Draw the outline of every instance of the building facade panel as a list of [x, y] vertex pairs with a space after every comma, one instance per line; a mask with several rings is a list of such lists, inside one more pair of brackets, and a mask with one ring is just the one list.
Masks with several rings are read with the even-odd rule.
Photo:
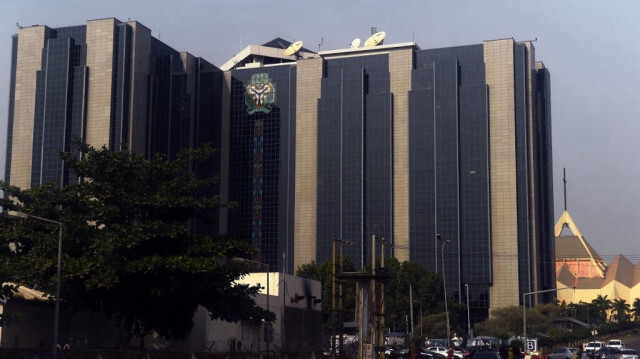
[[319, 104], [318, 100], [321, 96], [321, 81], [324, 71], [324, 61], [320, 58], [297, 61], [296, 110], [295, 115], [296, 120], [295, 165], [296, 169], [295, 182], [294, 240], [293, 261], [286, 266], [288, 270], [294, 270], [299, 266], [316, 260], [317, 244], [317, 174], [318, 128]]
[[489, 130], [490, 136], [490, 170], [491, 216], [493, 283], [490, 294], [492, 308], [515, 305], [520, 305], [518, 292], [513, 289], [519, 287], [518, 277], [512, 274], [518, 273], [518, 257], [512, 254], [518, 253], [518, 236], [517, 219], [517, 193], [515, 141], [514, 80], [514, 39], [488, 41], [484, 42], [484, 57], [486, 69], [486, 81], [489, 88], [490, 120]]

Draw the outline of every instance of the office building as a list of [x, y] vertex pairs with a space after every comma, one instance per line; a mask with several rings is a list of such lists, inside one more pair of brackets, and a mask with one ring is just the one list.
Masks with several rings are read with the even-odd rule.
[[[256, 259], [290, 275], [299, 265], [331, 259], [333, 238], [349, 241], [344, 252], [361, 268], [371, 259], [371, 236], [393, 245], [386, 251], [401, 261], [412, 260], [445, 275], [449, 293], [464, 302], [467, 287], [474, 321], [486, 318], [490, 308], [521, 304], [522, 294], [555, 287], [551, 139], [550, 72], [536, 59], [534, 44], [511, 39], [491, 40], [476, 45], [424, 50], [412, 42], [314, 52], [303, 47], [294, 54], [285, 53], [291, 43], [281, 38], [245, 48], [218, 69], [201, 58], [175, 51], [152, 36], [149, 29], [134, 21], [121, 22], [114, 18], [88, 21], [86, 25], [58, 28], [35, 26], [21, 29], [13, 39], [5, 180], [24, 188], [56, 180], [61, 186], [78, 180], [57, 157], [56, 150], [71, 150], [70, 141], [75, 136], [95, 145], [153, 155], [161, 152], [172, 158], [179, 149], [209, 142], [221, 149], [220, 157], [197, 169], [202, 175], [223, 174], [219, 189], [222, 202], [235, 201], [237, 207], [220, 210], [219, 223], [201, 228], [249, 241], [256, 250]], [[534, 300], [550, 301], [554, 295], [548, 293]]]
[[[554, 288], [553, 206], [549, 72], [541, 62], [536, 62], [533, 43], [502, 39], [469, 46], [421, 50], [415, 42], [325, 51], [316, 54], [305, 49], [294, 55], [283, 55], [289, 43], [278, 39], [262, 45], [250, 45], [223, 66], [228, 91], [222, 129], [229, 128], [229, 145], [223, 147], [223, 172], [229, 172], [228, 192], [222, 194], [240, 203], [240, 217], [228, 217], [229, 232], [250, 239], [259, 252], [261, 260], [290, 272], [302, 264], [330, 260], [334, 237], [351, 242], [344, 251], [360, 267], [371, 258], [371, 236], [386, 239], [395, 258], [420, 262], [429, 270], [446, 273], [448, 291], [462, 301], [468, 287], [474, 322], [487, 317], [489, 308], [521, 304], [522, 293]], [[550, 301], [552, 294], [533, 299]]]
[[[25, 188], [54, 181], [61, 185], [77, 182], [78, 178], [66, 168], [56, 151], [73, 151], [72, 140], [76, 137], [96, 147], [106, 146], [112, 150], [128, 149], [136, 153], [152, 156], [161, 152], [172, 159], [180, 149], [210, 142], [219, 147], [219, 131], [213, 131], [220, 120], [220, 102], [209, 100], [220, 96], [222, 72], [207, 61], [189, 54], [176, 51], [152, 36], [150, 30], [136, 21], [122, 22], [113, 18], [88, 21], [85, 25], [57, 28], [39, 25], [23, 28], [13, 38], [5, 180], [13, 185]], [[197, 170], [213, 174], [219, 172], [218, 161], [213, 161]]]

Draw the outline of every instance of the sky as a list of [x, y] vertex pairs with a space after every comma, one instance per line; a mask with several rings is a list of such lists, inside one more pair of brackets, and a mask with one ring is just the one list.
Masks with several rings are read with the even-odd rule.
[[4, 169], [9, 89], [11, 38], [18, 30], [17, 25], [26, 26], [37, 24], [58, 27], [85, 24], [87, 20], [114, 17], [122, 21], [137, 20], [152, 30], [152, 35], [179, 51], [186, 51], [220, 66], [249, 44], [262, 44], [276, 37], [304, 41], [304, 47], [313, 50], [329, 50], [347, 48], [354, 38], [366, 39], [373, 26], [387, 34], [385, 44], [414, 41], [423, 49], [475, 44], [492, 39], [513, 38], [517, 41], [535, 40], [536, 60], [543, 61], [551, 74], [551, 80], [555, 217], [559, 218], [564, 209], [562, 173], [566, 167], [568, 209], [580, 231], [608, 264], [620, 253], [636, 263], [640, 258], [640, 172], [637, 141], [640, 136], [640, 97], [637, 91], [640, 83], [640, 2], [635, 0], [605, 1], [521, 0], [442, 0], [402, 1], [327, 0], [317, 1], [292, 0], [234, 1], [199, 0], [2, 0], [0, 11], [0, 169]]

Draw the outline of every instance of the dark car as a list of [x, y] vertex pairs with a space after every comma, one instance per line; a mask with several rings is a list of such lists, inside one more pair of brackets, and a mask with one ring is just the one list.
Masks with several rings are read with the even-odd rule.
[[409, 358], [410, 354], [410, 349], [407, 347], [393, 347], [386, 350], [385, 351], [385, 357], [390, 359], [401, 358]]
[[419, 353], [419, 357], [422, 359], [445, 359], [448, 357], [445, 355], [437, 352], [422, 348]]
[[599, 350], [594, 356], [598, 359], [608, 359], [613, 358], [614, 355], [619, 353], [619, 349], [612, 347], [604, 347]]
[[474, 359], [500, 359], [500, 356], [498, 352], [492, 351], [477, 351], [472, 354], [471, 358]]

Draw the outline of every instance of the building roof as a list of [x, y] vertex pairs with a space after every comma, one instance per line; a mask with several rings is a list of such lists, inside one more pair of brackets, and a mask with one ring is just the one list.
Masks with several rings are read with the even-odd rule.
[[[18, 285], [17, 291], [13, 292], [12, 298], [16, 299], [20, 299], [32, 301], [49, 301], [53, 296], [38, 290], [30, 288], [20, 285]], [[10, 282], [5, 282], [4, 285], [16, 286], [17, 284]]]
[[296, 53], [292, 55], [285, 55], [285, 51], [292, 43], [288, 41], [280, 38], [276, 38], [261, 45], [250, 45], [246, 47], [220, 67], [221, 70], [226, 71], [239, 68], [248, 68], [261, 67], [267, 65], [274, 65], [286, 63], [294, 63], [300, 58], [304, 59], [317, 57], [316, 53], [303, 47]]
[[603, 286], [613, 281], [616, 281], [630, 288], [633, 286], [633, 282], [634, 266], [627, 258], [622, 255], [618, 255], [614, 261], [609, 265], [606, 273], [604, 281]]
[[584, 245], [579, 237], [574, 235], [564, 235], [556, 237], [555, 248], [556, 259], [576, 259], [578, 260], [583, 259], [590, 260], [592, 257], [597, 260], [602, 261], [602, 259], [586, 240], [584, 241]]
[[[286, 50], [293, 43], [279, 37], [276, 38], [265, 43], [261, 45], [261, 46], [274, 48]], [[302, 46], [299, 50], [303, 52], [314, 53], [314, 52]]]
[[[606, 264], [593, 248], [582, 235], [570, 215], [565, 209], [555, 226], [555, 250], [556, 260], [580, 260], [578, 261], [588, 260], [597, 271], [602, 278], [606, 270]], [[572, 235], [561, 235], [565, 229], [569, 229]]]

